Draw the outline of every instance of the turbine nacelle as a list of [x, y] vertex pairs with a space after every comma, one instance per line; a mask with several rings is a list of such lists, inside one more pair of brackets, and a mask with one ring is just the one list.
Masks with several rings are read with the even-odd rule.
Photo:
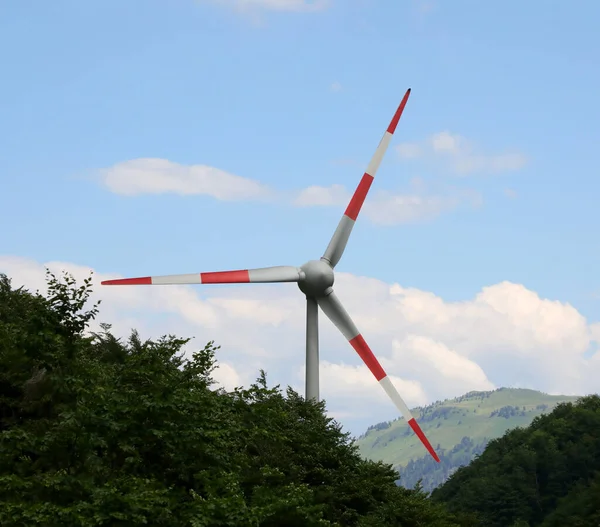
[[326, 260], [311, 260], [300, 267], [300, 279], [298, 282], [298, 286], [303, 293], [307, 296], [316, 298], [317, 297], [326, 296], [330, 292], [334, 282], [334, 273], [332, 268]]

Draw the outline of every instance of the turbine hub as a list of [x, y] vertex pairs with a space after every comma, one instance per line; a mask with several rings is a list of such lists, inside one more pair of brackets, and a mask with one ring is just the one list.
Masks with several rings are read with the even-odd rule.
[[332, 268], [327, 262], [320, 260], [312, 260], [299, 267], [304, 274], [304, 278], [298, 282], [299, 289], [306, 295], [313, 297], [324, 296], [329, 288], [331, 288], [334, 282], [334, 273]]

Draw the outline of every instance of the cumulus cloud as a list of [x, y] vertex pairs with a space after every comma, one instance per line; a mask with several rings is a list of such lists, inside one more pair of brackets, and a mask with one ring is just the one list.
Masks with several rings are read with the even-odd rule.
[[294, 205], [303, 207], [316, 206], [342, 206], [348, 203], [351, 196], [347, 190], [343, 185], [335, 184], [328, 187], [316, 186], [311, 186], [304, 189], [299, 192], [294, 201]]
[[424, 151], [421, 145], [414, 143], [401, 143], [395, 148], [399, 156], [404, 159], [414, 159], [419, 158], [424, 155]]
[[456, 195], [437, 195], [399, 194], [382, 191], [374, 194], [373, 199], [364, 204], [365, 214], [373, 223], [383, 225], [390, 225], [410, 223], [435, 219], [443, 213], [456, 209], [463, 201], [464, 196]]
[[[145, 158], [122, 162], [98, 171], [101, 184], [114, 193], [130, 196], [145, 194], [175, 193], [181, 195], [206, 195], [218, 200], [231, 201], [238, 200], [287, 202], [300, 207], [325, 206], [346, 207], [352, 194], [345, 186], [337, 184], [326, 187], [315, 185], [290, 193], [278, 191], [255, 180], [234, 175], [213, 167], [202, 165], [182, 165], [165, 159]], [[435, 194], [428, 193], [423, 183], [416, 184], [414, 179], [407, 194], [382, 191], [371, 192], [364, 206], [363, 216], [378, 225], [392, 225], [431, 220], [466, 203], [476, 206], [480, 204], [481, 198], [477, 192], [463, 190], [459, 191], [452, 190]]]
[[153, 158], [141, 158], [118, 163], [108, 168], [99, 171], [100, 180], [109, 190], [115, 193], [130, 196], [142, 194], [154, 194], [173, 193], [183, 195], [207, 195], [217, 199], [226, 201], [256, 199], [265, 199], [271, 197], [271, 192], [269, 188], [257, 181], [231, 174], [220, 169], [204, 165], [182, 165], [165, 159]]
[[[535, 354], [552, 354], [565, 353], [573, 356], [583, 354], [591, 342], [593, 326], [570, 304], [543, 298], [523, 285], [505, 281], [495, 285], [485, 287], [470, 301], [447, 303], [435, 294], [394, 284], [389, 292], [395, 300], [395, 310], [411, 327], [425, 331], [434, 338], [442, 339], [452, 347], [460, 346], [466, 356], [488, 356], [492, 350], [513, 356]], [[490, 340], [490, 330], [494, 336]]]
[[[370, 194], [363, 207], [361, 214], [375, 224], [382, 225], [393, 225], [432, 220], [444, 213], [449, 212], [466, 203], [477, 206], [481, 203], [481, 197], [479, 193], [472, 191], [453, 191], [443, 194], [431, 194], [413, 189], [408, 193], [394, 193], [386, 191], [376, 191]], [[299, 193], [294, 202], [298, 206], [331, 206], [346, 207], [352, 195], [350, 191], [341, 185], [333, 185], [328, 187], [312, 186], [305, 189]]]
[[232, 391], [237, 387], [247, 385], [254, 379], [243, 379], [239, 372], [236, 371], [235, 367], [228, 363], [222, 362], [223, 363], [218, 363], [216, 368], [212, 374], [213, 379], [217, 382], [219, 386], [224, 388], [225, 390]]
[[475, 143], [457, 134], [453, 134], [448, 131], [441, 131], [422, 141], [410, 143], [402, 143], [396, 147], [397, 154], [404, 159], [428, 158], [435, 159], [442, 162], [449, 167], [451, 171], [458, 175], [464, 176], [476, 173], [483, 174], [497, 174], [507, 172], [516, 171], [524, 167], [527, 162], [526, 156], [518, 152], [507, 152], [496, 154], [487, 154], [480, 151]]
[[444, 383], [448, 389], [460, 394], [466, 384], [472, 389], [484, 391], [494, 389], [495, 385], [488, 379], [484, 371], [477, 363], [440, 342], [425, 336], [409, 334], [402, 341], [394, 339], [392, 343], [393, 348], [392, 361], [402, 365], [407, 374], [418, 378], [433, 379], [437, 378], [439, 382]]
[[592, 324], [590, 327], [590, 331], [592, 338], [596, 343], [600, 344], [600, 322], [599, 322]]
[[[473, 300], [457, 303], [446, 303], [434, 294], [395, 285], [392, 292], [396, 299], [396, 309], [409, 323], [414, 332], [427, 335], [476, 362], [488, 373], [495, 384], [506, 384], [530, 387], [554, 392], [575, 393], [594, 389], [585, 355], [596, 337], [594, 327], [570, 304], [542, 298], [536, 293], [519, 284], [503, 282], [482, 289]], [[502, 378], [497, 375], [495, 371], [502, 372]]]
[[[471, 299], [451, 303], [432, 292], [387, 283], [373, 278], [336, 273], [336, 292], [402, 395], [412, 407], [471, 391], [503, 386], [523, 386], [554, 393], [582, 394], [597, 390], [597, 380], [600, 375], [600, 352], [594, 352], [600, 339], [600, 322], [591, 323], [570, 304], [542, 297], [521, 284], [504, 282], [484, 287]], [[100, 280], [116, 277], [113, 273], [95, 273], [95, 297], [103, 300], [99, 322], [112, 322], [115, 333], [124, 336], [134, 327], [145, 337], [154, 338], [167, 333], [196, 338], [187, 346], [190, 351], [214, 339], [222, 348], [216, 353], [220, 366], [215, 376], [226, 388], [249, 384], [263, 367], [271, 384], [291, 385], [303, 394], [305, 301], [295, 284], [220, 286], [100, 287]], [[369, 424], [398, 417], [395, 408], [347, 342], [324, 315], [320, 316], [321, 361], [321, 393], [331, 412], [353, 433], [361, 433]], [[0, 258], [0, 271], [13, 278], [14, 286], [25, 285], [29, 290], [45, 289], [44, 264], [23, 258], [4, 256]], [[46, 266], [56, 271], [66, 269], [80, 280], [88, 275], [90, 267], [66, 262], [47, 262]]]
[[[374, 379], [366, 366], [362, 365], [351, 365], [341, 362], [336, 364], [322, 359], [320, 367], [321, 398], [326, 400], [329, 411], [334, 415], [346, 415], [345, 419], [371, 419], [374, 405], [384, 407], [390, 404], [386, 393]], [[410, 407], [422, 406], [428, 402], [428, 397], [421, 383], [411, 379], [404, 379], [396, 375], [390, 375], [390, 379]], [[303, 383], [306, 367], [302, 367], [297, 378]]]
[[337, 81], [334, 81], [330, 86], [330, 91], [335, 92], [337, 92], [341, 91], [342, 87], [341, 83]]

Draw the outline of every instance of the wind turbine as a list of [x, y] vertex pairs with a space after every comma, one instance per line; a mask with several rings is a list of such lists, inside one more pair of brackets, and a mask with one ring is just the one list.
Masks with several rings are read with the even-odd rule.
[[320, 260], [311, 260], [300, 267], [280, 266], [254, 269], [118, 279], [103, 281], [101, 285], [150, 285], [195, 284], [256, 283], [271, 283], [296, 282], [306, 297], [306, 363], [305, 398], [319, 400], [319, 352], [318, 329], [318, 306], [347, 339], [388, 395], [434, 459], [439, 463], [439, 458], [407, 406], [336, 295], [333, 290], [335, 267], [341, 259], [356, 220], [408, 100], [411, 90], [408, 89], [399, 105], [337, 227], [326, 250]]

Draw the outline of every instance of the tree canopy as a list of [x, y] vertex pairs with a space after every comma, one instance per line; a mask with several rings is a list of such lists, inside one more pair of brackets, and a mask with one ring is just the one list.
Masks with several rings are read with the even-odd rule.
[[47, 295], [12, 288], [9, 278], [0, 274], [0, 526], [32, 525], [63, 526], [87, 525], [249, 526], [472, 526], [469, 515], [449, 513], [444, 504], [431, 501], [423, 492], [396, 487], [397, 474], [390, 466], [361, 459], [348, 434], [325, 413], [324, 403], [307, 402], [293, 390], [267, 386], [265, 372], [247, 389], [238, 388], [230, 392], [215, 387], [211, 374], [216, 366], [216, 346], [211, 342], [185, 359], [183, 348], [190, 340], [168, 335], [154, 341], [142, 339], [135, 329], [125, 342], [112, 335], [110, 325], [101, 325], [101, 331], [90, 334], [87, 328], [98, 313], [98, 304], [88, 309], [91, 277], [80, 286], [67, 274], [58, 278], [49, 272]]

